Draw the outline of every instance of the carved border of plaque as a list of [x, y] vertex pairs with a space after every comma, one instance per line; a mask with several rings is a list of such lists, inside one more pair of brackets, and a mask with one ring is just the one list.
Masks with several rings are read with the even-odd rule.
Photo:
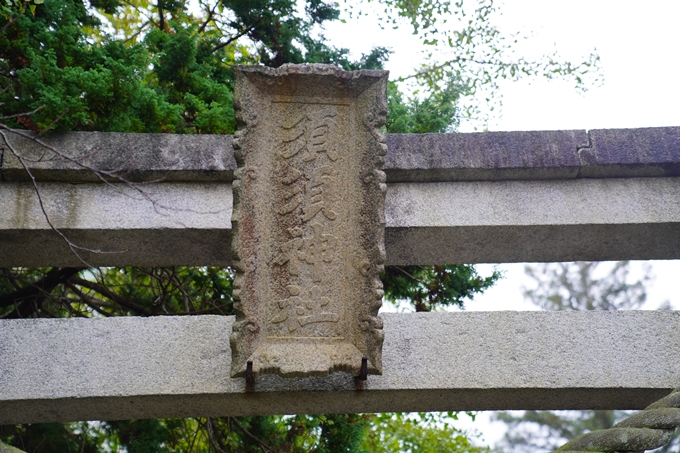
[[385, 175], [381, 170], [387, 149], [381, 128], [385, 123], [387, 107], [386, 90], [388, 72], [367, 70], [348, 72], [330, 65], [285, 65], [277, 69], [241, 66], [236, 67], [234, 106], [238, 128], [233, 141], [238, 168], [234, 175], [233, 247], [235, 321], [231, 338], [233, 377], [244, 376], [249, 360], [254, 374], [274, 373], [289, 377], [318, 376], [337, 371], [359, 374], [363, 357], [367, 358], [369, 374], [381, 374], [383, 333], [378, 311], [382, 304], [383, 291], [379, 275], [384, 269], [384, 219]]

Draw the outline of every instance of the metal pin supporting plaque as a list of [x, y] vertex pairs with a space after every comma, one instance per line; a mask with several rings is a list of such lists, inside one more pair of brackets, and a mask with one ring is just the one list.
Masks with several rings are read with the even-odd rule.
[[245, 376], [248, 361], [252, 363], [252, 374], [274, 373], [289, 377], [323, 375], [335, 371], [344, 371], [359, 375], [365, 356], [369, 375], [382, 372], [382, 320], [377, 316], [383, 294], [379, 273], [384, 269], [384, 216], [385, 176], [381, 169], [386, 151], [384, 136], [380, 129], [385, 124], [387, 71], [365, 71], [348, 72], [328, 65], [286, 65], [276, 69], [242, 66], [237, 68], [234, 106], [238, 123], [234, 144], [238, 168], [235, 174], [233, 220], [234, 293], [236, 320], [231, 337], [232, 358], [232, 376]]

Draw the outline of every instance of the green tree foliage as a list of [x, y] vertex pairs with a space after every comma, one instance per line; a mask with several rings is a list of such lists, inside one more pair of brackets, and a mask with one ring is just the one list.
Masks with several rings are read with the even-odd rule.
[[[0, 38], [0, 82], [4, 89], [0, 97], [3, 116], [18, 115], [9, 119], [9, 126], [42, 130], [53, 128], [64, 130], [80, 129], [130, 131], [161, 131], [166, 124], [177, 124], [179, 109], [164, 101], [156, 91], [142, 83], [143, 69], [151, 63], [142, 46], [126, 47], [121, 42], [109, 41], [97, 46], [89, 45], [83, 28], [97, 25], [97, 19], [88, 12], [81, 1], [49, 1], [36, 9], [34, 14], [15, 12], [15, 20], [6, 23]], [[34, 115], [21, 115], [36, 110]]]
[[451, 82], [443, 89], [430, 94], [430, 96], [422, 100], [416, 97], [406, 100], [394, 82], [390, 82], [388, 86], [388, 117], [386, 126], [389, 133], [417, 133], [452, 132], [458, 127], [460, 120], [458, 114], [457, 101], [467, 92], [461, 85]]
[[[23, 425], [16, 427], [7, 427], [6, 432], [1, 431], [6, 427], [0, 427], [0, 435], [26, 451], [66, 452], [71, 451], [100, 452], [106, 451], [140, 453], [231, 452], [253, 453], [262, 451], [300, 453], [312, 451], [325, 452], [357, 451], [368, 417], [355, 415], [301, 416], [291, 417], [240, 417], [140, 420], [89, 423]], [[46, 447], [42, 447], [40, 440], [51, 442]]]
[[[632, 278], [630, 261], [621, 261], [612, 263], [591, 262], [553, 263], [526, 267], [525, 272], [532, 280], [532, 286], [524, 289], [524, 296], [535, 305], [545, 310], [619, 310], [639, 308], [645, 301], [647, 290], [652, 279], [649, 267], [644, 267], [639, 278]], [[501, 412], [496, 415], [497, 419], [508, 424], [508, 431], [499, 446], [505, 453], [517, 452], [526, 453], [552, 451], [567, 441], [587, 432], [609, 428], [632, 413], [625, 411], [603, 410], [588, 410], [584, 411], [525, 411], [517, 413]], [[677, 451], [680, 440], [677, 438], [660, 450], [666, 452]]]
[[[346, 69], [379, 68], [388, 56], [388, 50], [378, 47], [358, 61], [348, 60], [348, 50], [331, 47], [314, 30], [339, 17], [338, 7], [320, 0], [307, 0], [302, 15], [294, 0], [198, 0], [198, 8], [184, 0], [166, 0], [152, 3], [147, 0], [93, 0], [88, 6], [81, 0], [55, 0], [41, 4], [13, 0], [0, 8], [0, 102], [5, 119], [9, 125], [43, 131], [47, 129], [143, 132], [232, 133], [235, 125], [231, 105], [234, 63], [277, 65], [288, 63], [316, 62], [335, 64]], [[442, 118], [456, 119], [451, 111], [438, 113], [435, 109], [461, 97], [475, 97], [481, 86], [493, 95], [499, 80], [527, 75], [573, 77], [582, 88], [584, 74], [596, 74], [596, 57], [576, 65], [558, 60], [554, 55], [531, 62], [515, 56], [512, 49], [517, 39], [508, 39], [490, 23], [497, 11], [492, 0], [482, 0], [471, 12], [460, 2], [433, 0], [420, 2], [381, 0], [387, 13], [379, 18], [393, 24], [404, 18], [436, 57], [448, 60], [428, 63], [411, 78], [430, 88], [431, 99], [408, 104], [413, 117], [409, 126], [393, 120], [395, 132], [431, 132], [454, 128], [457, 121], [442, 123]]]
[[488, 448], [474, 446], [470, 441], [467, 434], [455, 428], [454, 424], [458, 417], [456, 413], [439, 414], [427, 413], [418, 413], [410, 414], [398, 413], [392, 414], [388, 413], [375, 416], [371, 427], [362, 443], [363, 451], [374, 453], [393, 453], [400, 452], [423, 453], [474, 453], [491, 452]]
[[472, 300], [477, 293], [482, 293], [496, 282], [502, 276], [498, 271], [494, 271], [492, 275], [487, 277], [479, 276], [474, 266], [468, 265], [436, 265], [432, 266], [388, 266], [384, 277], [385, 287], [385, 298], [396, 305], [403, 301], [407, 301], [417, 312], [430, 311], [439, 307], [454, 307], [463, 308], [466, 300]]
[[286, 453], [365, 453], [398, 453], [402, 452], [425, 453], [476, 453], [491, 452], [488, 448], [474, 446], [464, 431], [454, 428], [456, 413], [439, 414], [427, 413], [387, 413], [359, 415], [353, 414], [310, 415], [258, 417], [231, 417], [121, 421], [111, 422], [82, 422], [67, 424], [48, 424], [0, 426], [0, 437], [26, 452], [110, 452], [151, 453], [224, 452], [255, 453], [267, 452]]
[[[252, 64], [261, 63], [277, 66], [287, 63], [316, 62], [334, 64], [350, 69], [381, 66], [389, 53], [379, 48], [356, 62], [349, 61], [346, 49], [336, 49], [313, 37], [310, 30], [315, 26], [337, 18], [338, 12], [332, 5], [315, 0], [309, 0], [303, 18], [296, 15], [296, 2], [292, 0], [218, 1], [202, 15], [188, 12], [189, 2], [174, 0], [154, 4], [144, 1], [121, 2], [117, 0], [93, 1], [90, 8], [80, 0], [53, 0], [37, 7], [33, 13], [22, 7], [5, 7], [1, 21], [0, 46], [0, 77], [2, 112], [9, 126], [43, 131], [47, 129], [113, 131], [124, 132], [233, 133], [235, 126], [232, 107], [233, 67], [235, 63]], [[136, 38], [116, 38], [126, 33]]]
[[102, 452], [103, 439], [94, 433], [87, 421], [68, 424], [48, 424], [18, 425], [14, 426], [6, 425], [0, 426], [0, 453], [3, 453], [3, 441], [26, 452], [62, 452], [77, 451], [85, 453], [97, 453]]

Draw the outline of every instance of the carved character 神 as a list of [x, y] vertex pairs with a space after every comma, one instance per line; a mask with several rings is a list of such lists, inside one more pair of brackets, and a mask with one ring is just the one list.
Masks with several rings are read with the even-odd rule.
[[319, 222], [311, 225], [313, 233], [312, 235], [303, 239], [303, 246], [298, 255], [300, 259], [313, 266], [312, 273], [312, 277], [313, 281], [318, 282], [322, 281], [324, 263], [328, 263], [332, 262], [335, 256], [337, 242], [337, 238], [330, 234], [325, 233], [324, 228]]

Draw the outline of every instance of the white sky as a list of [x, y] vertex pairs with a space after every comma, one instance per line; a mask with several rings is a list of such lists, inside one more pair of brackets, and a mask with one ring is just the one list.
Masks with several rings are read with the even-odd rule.
[[[559, 1], [537, 0], [508, 0], [498, 9], [503, 15], [495, 22], [502, 31], [510, 33], [521, 31], [532, 36], [521, 44], [526, 54], [559, 52], [562, 56], [578, 61], [595, 49], [600, 56], [605, 83], [583, 94], [575, 90], [572, 83], [559, 81], [527, 80], [502, 84], [503, 111], [491, 114], [487, 129], [496, 131], [651, 127], [660, 126], [680, 126], [680, 5], [677, 0], [648, 0], [644, 2], [625, 0], [579, 0]], [[327, 28], [325, 34], [335, 46], [351, 48], [356, 58], [378, 45], [392, 48], [394, 52], [387, 66], [393, 78], [409, 74], [419, 61], [419, 44], [407, 27], [396, 30], [380, 30], [373, 15], [348, 20], [346, 24], [336, 24]], [[499, 265], [507, 277], [483, 296], [468, 304], [468, 310], [521, 310], [536, 309], [522, 299], [521, 286], [528, 283], [523, 275], [523, 264]], [[669, 299], [676, 309], [680, 307], [680, 299], [673, 284], [680, 274], [680, 261], [657, 261], [652, 263], [656, 281], [650, 292], [646, 308], [653, 309]], [[468, 425], [480, 429], [487, 443], [493, 445], [503, 432], [503, 425], [489, 424], [487, 415], [481, 415], [476, 423]], [[460, 131], [471, 131], [480, 124], [467, 123], [461, 125]], [[491, 272], [492, 265], [478, 266], [481, 273]]]
[[[622, 0], [581, 0], [559, 1], [537, 0], [509, 0], [499, 7], [500, 16], [495, 22], [502, 31], [508, 33], [521, 32], [532, 37], [520, 43], [523, 55], [548, 54], [556, 50], [564, 57], [577, 61], [596, 49], [601, 58], [605, 83], [582, 96], [569, 82], [532, 80], [507, 83], [502, 88], [504, 103], [502, 116], [496, 115], [488, 126], [490, 130], [526, 130], [618, 128], [680, 125], [680, 63], [677, 46], [680, 41], [680, 2], [673, 0], [649, 0], [645, 2]], [[391, 78], [408, 75], [420, 60], [419, 43], [408, 27], [382, 30], [377, 24], [376, 17], [370, 15], [346, 20], [346, 24], [334, 23], [324, 32], [334, 46], [350, 48], [356, 58], [377, 46], [390, 47], [394, 52], [386, 67], [391, 73]], [[473, 124], [464, 124], [460, 131], [472, 130]]]

